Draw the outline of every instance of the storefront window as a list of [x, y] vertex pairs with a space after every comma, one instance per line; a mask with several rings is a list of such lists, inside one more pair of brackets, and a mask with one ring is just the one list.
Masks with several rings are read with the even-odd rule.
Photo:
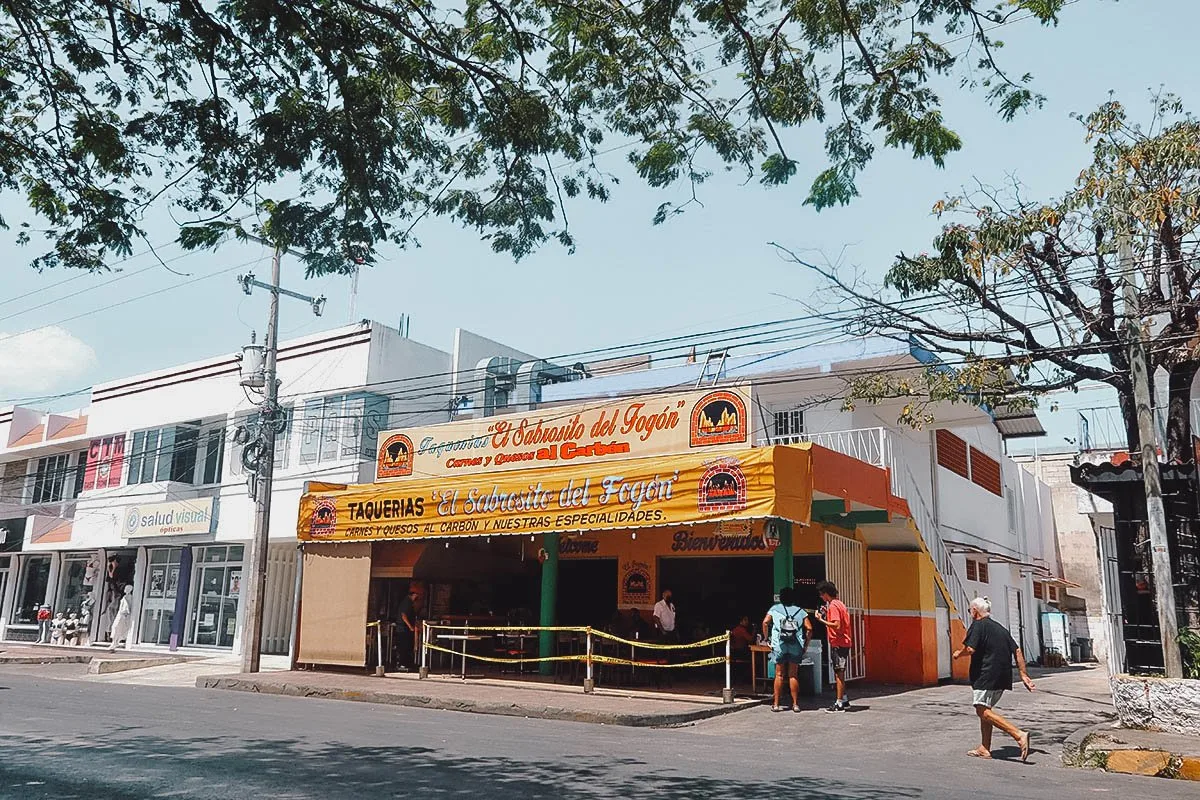
[[14, 624], [36, 624], [38, 608], [45, 602], [49, 579], [51, 556], [29, 556], [23, 562], [15, 607]]
[[58, 598], [54, 606], [54, 610], [68, 615], [73, 612], [82, 615], [84, 601], [92, 594], [96, 568], [93, 555], [68, 555], [63, 558], [58, 588]]
[[141, 628], [141, 643], [169, 645], [171, 629], [174, 617], [183, 549], [177, 548], [153, 548], [148, 551], [149, 568], [143, 600], [143, 618]]
[[199, 646], [233, 647], [242, 575], [243, 546], [214, 546], [201, 548], [195, 572], [196, 587], [194, 596], [191, 635], [191, 644]]

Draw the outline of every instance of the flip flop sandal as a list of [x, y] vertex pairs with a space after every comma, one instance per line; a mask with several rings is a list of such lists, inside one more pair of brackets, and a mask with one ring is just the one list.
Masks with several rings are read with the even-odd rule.
[[974, 757], [982, 759], [990, 759], [992, 756], [983, 754], [977, 749], [968, 751], [967, 755], [970, 757]]
[[774, 713], [778, 713], [784, 711], [784, 708], [781, 706], [775, 705], [777, 706], [772, 706], [771, 711]]

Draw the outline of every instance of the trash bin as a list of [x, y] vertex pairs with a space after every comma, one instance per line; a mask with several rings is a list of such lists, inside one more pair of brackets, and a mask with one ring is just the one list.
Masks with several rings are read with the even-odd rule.
[[1076, 660], [1082, 662], [1089, 662], [1094, 660], [1093, 641], [1091, 638], [1081, 637], [1077, 639], [1077, 643], [1079, 650], [1079, 655]]

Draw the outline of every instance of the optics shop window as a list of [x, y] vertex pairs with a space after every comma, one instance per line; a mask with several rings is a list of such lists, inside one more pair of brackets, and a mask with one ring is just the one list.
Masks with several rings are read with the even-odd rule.
[[199, 420], [174, 426], [134, 432], [129, 458], [129, 484], [141, 484], [170, 481], [191, 484], [197, 483], [201, 426]]

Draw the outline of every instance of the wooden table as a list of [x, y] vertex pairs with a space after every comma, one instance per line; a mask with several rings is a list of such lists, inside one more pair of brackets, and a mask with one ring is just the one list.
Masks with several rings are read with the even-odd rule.
[[[749, 646], [751, 666], [751, 693], [756, 695], [759, 680], [770, 684], [772, 679], [768, 677], [768, 658], [773, 649], [767, 644], [752, 644]], [[763, 676], [761, 680], [758, 676], [757, 665], [761, 654], [763, 665]]]

